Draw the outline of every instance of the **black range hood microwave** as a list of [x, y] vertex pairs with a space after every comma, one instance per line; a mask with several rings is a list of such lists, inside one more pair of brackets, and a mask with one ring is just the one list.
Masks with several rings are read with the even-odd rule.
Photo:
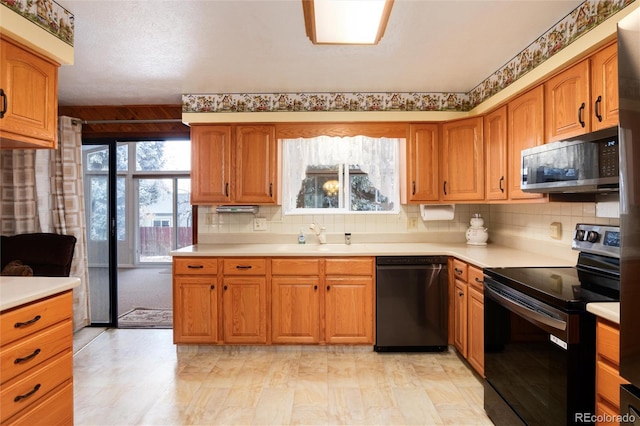
[[526, 192], [539, 193], [586, 193], [619, 192], [619, 153], [618, 126], [564, 140], [522, 150], [521, 155], [521, 189]]

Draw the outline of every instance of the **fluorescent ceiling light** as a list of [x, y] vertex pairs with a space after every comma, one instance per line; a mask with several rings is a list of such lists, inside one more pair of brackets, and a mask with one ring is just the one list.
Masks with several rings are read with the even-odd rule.
[[314, 44], [377, 44], [384, 34], [394, 0], [302, 0], [306, 31], [308, 36]]

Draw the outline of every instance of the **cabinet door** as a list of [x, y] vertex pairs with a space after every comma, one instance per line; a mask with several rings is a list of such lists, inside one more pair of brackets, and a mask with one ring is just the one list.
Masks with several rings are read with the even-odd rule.
[[591, 130], [591, 111], [589, 78], [590, 74], [589, 60], [584, 60], [555, 76], [545, 83], [545, 108], [546, 142], [561, 140], [586, 133]]
[[27, 147], [57, 148], [57, 81], [58, 65], [16, 45], [3, 38], [0, 42], [0, 88], [4, 93], [4, 98], [0, 100], [0, 104], [5, 102], [6, 110], [0, 120], [0, 142], [3, 148], [22, 148]]
[[614, 42], [614, 44], [596, 53], [592, 58], [591, 66], [592, 72], [592, 77], [591, 98], [593, 107], [592, 130], [598, 130], [618, 125], [619, 119], [618, 72], [617, 46]]
[[223, 290], [223, 319], [224, 339], [225, 343], [266, 343], [266, 280], [264, 276], [248, 276], [246, 277], [224, 277]]
[[236, 131], [236, 160], [235, 203], [251, 203], [276, 204], [277, 177], [277, 159], [275, 133], [275, 126], [237, 126]]
[[507, 108], [504, 106], [486, 115], [484, 119], [484, 137], [486, 152], [485, 182], [486, 200], [507, 200], [507, 188]]
[[483, 293], [475, 288], [469, 286], [468, 313], [468, 344], [467, 348], [468, 352], [467, 357], [469, 363], [480, 375], [484, 377], [484, 308]]
[[174, 343], [214, 343], [218, 341], [218, 303], [216, 286], [217, 280], [215, 276], [201, 276], [195, 277], [175, 276], [174, 281], [173, 321]]
[[373, 277], [326, 277], [326, 342], [338, 344], [360, 343], [365, 344], [373, 343]]
[[443, 200], [463, 201], [484, 200], [484, 156], [483, 133], [483, 120], [481, 116], [469, 119], [461, 120], [444, 124], [441, 155]]
[[467, 284], [464, 282], [456, 279], [455, 283], [454, 320], [454, 345], [463, 357], [467, 358]]
[[320, 338], [319, 296], [320, 292], [319, 288], [320, 284], [318, 277], [273, 277], [272, 282], [272, 343], [317, 343]]
[[231, 142], [231, 126], [199, 126], [195, 125], [191, 129], [192, 158], [191, 179], [191, 204], [213, 204], [228, 203], [232, 201], [231, 174], [232, 155]]
[[544, 144], [544, 90], [543, 86], [538, 86], [508, 103], [508, 136], [507, 140], [508, 148], [508, 164], [509, 172], [507, 181], [508, 185], [509, 198], [513, 200], [519, 199], [542, 198], [544, 194], [526, 193], [520, 189], [521, 177], [521, 150]]
[[412, 124], [410, 127], [410, 138], [407, 144], [407, 202], [439, 201], [439, 133], [437, 124]]

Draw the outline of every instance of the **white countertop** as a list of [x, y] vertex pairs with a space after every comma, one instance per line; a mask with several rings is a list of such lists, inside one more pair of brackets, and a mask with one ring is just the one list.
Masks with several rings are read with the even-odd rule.
[[343, 244], [281, 244], [249, 243], [247, 244], [200, 244], [187, 247], [171, 252], [171, 256], [268, 256], [272, 257], [283, 256], [389, 256], [416, 255], [441, 255], [452, 256], [481, 267], [575, 266], [574, 262], [553, 256], [540, 255], [499, 245], [473, 246], [462, 243], [393, 243]]
[[80, 284], [80, 279], [75, 277], [24, 277], [2, 276], [0, 279], [0, 312], [12, 308], [72, 289]]
[[596, 303], [591, 303], [587, 304], [587, 311], [617, 324], [621, 323], [620, 322], [620, 302], [600, 302]]

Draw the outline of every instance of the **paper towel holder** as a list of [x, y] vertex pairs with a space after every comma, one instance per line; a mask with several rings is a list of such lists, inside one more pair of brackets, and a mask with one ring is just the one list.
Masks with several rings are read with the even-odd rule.
[[451, 204], [441, 205], [430, 205], [420, 204], [420, 214], [423, 221], [436, 221], [453, 220], [455, 215], [455, 205]]

